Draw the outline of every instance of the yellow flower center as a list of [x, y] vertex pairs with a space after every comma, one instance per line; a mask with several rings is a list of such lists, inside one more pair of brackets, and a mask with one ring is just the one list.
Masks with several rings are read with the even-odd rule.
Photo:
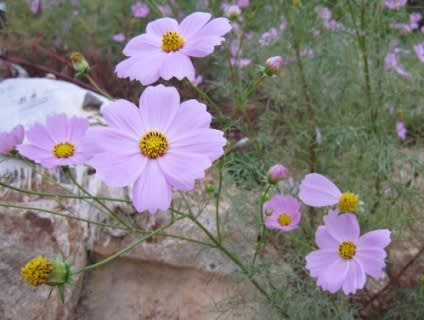
[[181, 48], [182, 48], [184, 44], [184, 40], [180, 35], [178, 32], [173, 31], [169, 31], [169, 32], [164, 33], [162, 37], [162, 42], [161, 49], [166, 52], [176, 51]]
[[69, 54], [70, 60], [71, 58], [72, 63], [76, 64], [80, 63], [84, 60], [84, 56], [79, 52], [78, 51], [74, 51]]
[[37, 256], [25, 264], [25, 265], [21, 270], [21, 275], [24, 281], [34, 286], [38, 286], [47, 283], [49, 276], [52, 272], [54, 268], [53, 264], [47, 259], [42, 256]]
[[356, 212], [358, 204], [358, 196], [355, 194], [351, 192], [348, 192], [344, 193], [340, 196], [338, 206], [341, 212]]
[[150, 131], [145, 133], [140, 140], [139, 145], [140, 150], [143, 155], [151, 159], [155, 159], [164, 155], [168, 149], [168, 140], [166, 136], [162, 133], [157, 131]]
[[57, 143], [53, 148], [53, 153], [56, 157], [61, 159], [64, 158], [68, 158], [72, 156], [74, 154], [75, 150], [75, 146], [72, 144], [68, 142]]
[[292, 220], [291, 216], [286, 213], [281, 213], [278, 218], [278, 222], [281, 226], [285, 226], [289, 225], [292, 221]]
[[339, 245], [338, 252], [341, 258], [342, 258], [345, 260], [350, 260], [355, 256], [356, 252], [356, 245], [352, 242], [348, 241], [344, 241]]

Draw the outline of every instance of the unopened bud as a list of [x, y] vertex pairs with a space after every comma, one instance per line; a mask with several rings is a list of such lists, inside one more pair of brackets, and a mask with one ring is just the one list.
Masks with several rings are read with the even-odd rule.
[[281, 164], [274, 164], [268, 171], [268, 175], [267, 173], [268, 181], [269, 183], [274, 184], [279, 183], [277, 182], [281, 181], [287, 177], [288, 173], [288, 171], [286, 167], [285, 167]]
[[209, 185], [206, 185], [205, 190], [207, 193], [211, 194], [215, 193], [216, 189], [217, 188], [213, 185], [211, 184], [207, 184]]
[[273, 212], [271, 209], [266, 209], [264, 212], [265, 215], [267, 216], [271, 216]]
[[81, 74], [85, 73], [89, 71], [90, 67], [87, 61], [83, 55], [79, 52], [75, 51], [71, 53], [70, 52], [69, 56], [72, 62], [73, 67], [76, 72], [77, 70], [77, 73]]
[[271, 57], [266, 60], [265, 67], [264, 72], [265, 70], [266, 75], [271, 76], [280, 72], [281, 69], [283, 64], [284, 64], [284, 59], [280, 56], [275, 56]]

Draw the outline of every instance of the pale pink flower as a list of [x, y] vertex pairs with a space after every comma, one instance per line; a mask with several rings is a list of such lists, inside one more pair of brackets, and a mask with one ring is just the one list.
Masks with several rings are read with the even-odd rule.
[[291, 231], [297, 228], [299, 223], [301, 219], [300, 206], [300, 202], [292, 196], [276, 195], [271, 199], [263, 204], [263, 209], [266, 214], [267, 211], [271, 212], [271, 215], [265, 215], [265, 226], [270, 229], [279, 230], [285, 232]]
[[29, 8], [32, 13], [35, 14], [36, 14], [41, 10], [42, 4], [41, 0], [30, 0], [29, 4]]
[[180, 97], [176, 88], [160, 85], [152, 87], [147, 87], [143, 92], [140, 98], [139, 108], [126, 100], [117, 100], [103, 107], [101, 111], [108, 125], [107, 127], [96, 127], [89, 130], [86, 148], [95, 154], [90, 163], [96, 170], [96, 175], [109, 185], [115, 187], [132, 186], [132, 200], [135, 208], [140, 212], [146, 210], [153, 214], [160, 210], [165, 210], [169, 208], [172, 197], [172, 188], [187, 191], [193, 189], [195, 180], [204, 177], [206, 169], [210, 167], [213, 161], [220, 157], [223, 153], [223, 147], [226, 141], [221, 130], [209, 129], [212, 117], [206, 110], [206, 106], [193, 99], [180, 103]]
[[251, 63], [251, 59], [247, 58], [240, 58], [238, 59], [234, 57], [231, 57], [230, 60], [230, 64], [233, 66], [237, 66], [241, 68], [243, 68], [249, 66]]
[[409, 17], [410, 21], [410, 25], [412, 29], [417, 29], [419, 27], [419, 23], [422, 18], [422, 17], [421, 13], [417, 12], [413, 12], [415, 13], [411, 13]]
[[236, 2], [239, 7], [241, 8], [245, 8], [249, 6], [250, 4], [250, 0], [237, 0]]
[[22, 143], [24, 138], [25, 132], [23, 125], [19, 125], [15, 127], [10, 131], [2, 132], [0, 132], [0, 154], [6, 154], [13, 150], [17, 145]]
[[407, 135], [407, 130], [403, 122], [401, 121], [397, 121], [396, 124], [396, 132], [398, 136], [401, 140], [405, 140]]
[[225, 16], [231, 19], [237, 19], [241, 14], [241, 10], [239, 6], [237, 5], [224, 4], [222, 5], [222, 9], [223, 11]]
[[145, 4], [138, 1], [132, 5], [131, 8], [132, 13], [133, 17], [139, 18], [143, 18], [147, 16], [148, 15], [150, 11], [149, 7]]
[[407, 4], [407, 0], [385, 0], [384, 3], [387, 8], [392, 9], [397, 9], [402, 7], [406, 5]]
[[389, 52], [385, 57], [385, 70], [388, 71], [392, 71], [392, 70], [396, 72], [400, 75], [407, 79], [412, 79], [412, 75], [406, 71], [399, 61], [396, 53], [392, 52]]
[[170, 80], [173, 76], [180, 80], [186, 77], [190, 80], [193, 80], [195, 76], [195, 71], [192, 63], [189, 57], [204, 57], [212, 53], [215, 46], [219, 45], [225, 40], [222, 36], [231, 30], [231, 26], [227, 18], [217, 18], [210, 20], [212, 16], [208, 13], [196, 12], [186, 17], [179, 25], [176, 20], [169, 18], [161, 18], [149, 23], [146, 28], [146, 33], [140, 35], [130, 40], [123, 50], [124, 54], [130, 57], [116, 65], [116, 72], [119, 77], [127, 77], [138, 80], [144, 85], [150, 84], [156, 81], [161, 77], [166, 80]]
[[266, 72], [272, 75], [272, 74], [276, 74], [279, 73], [283, 65], [286, 64], [286, 61], [284, 61], [283, 57], [279, 56], [274, 56], [267, 59], [265, 65], [265, 72]]
[[338, 187], [333, 182], [323, 175], [316, 173], [310, 173], [305, 176], [299, 187], [299, 197], [301, 201], [310, 206], [315, 207], [324, 207], [337, 205], [340, 211], [345, 212], [356, 212], [359, 203], [357, 195], [351, 192], [346, 192], [342, 193]]
[[125, 41], [125, 35], [122, 33], [116, 33], [118, 34], [114, 34], [112, 37], [112, 41], [113, 40], [117, 42], [121, 42]]
[[310, 273], [313, 278], [317, 278], [317, 284], [324, 290], [334, 293], [342, 289], [346, 295], [356, 293], [357, 290], [364, 288], [367, 274], [376, 279], [382, 278], [384, 275], [385, 259], [387, 255], [385, 249], [391, 242], [390, 235], [390, 231], [386, 229], [381, 229], [368, 232], [360, 237], [360, 227], [357, 219], [354, 214], [348, 213], [339, 215], [337, 211], [330, 211], [324, 218], [324, 225], [318, 227], [315, 236], [315, 241], [319, 249], [309, 253], [306, 257], [306, 268]]
[[420, 61], [420, 62], [424, 63], [424, 42], [423, 42], [414, 46], [414, 49], [417, 56]]
[[45, 126], [39, 123], [34, 124], [26, 133], [27, 138], [29, 142], [24, 144], [18, 145], [17, 148], [20, 154], [47, 168], [52, 168], [60, 166], [80, 164], [89, 159], [90, 155], [86, 153], [83, 146], [84, 140], [89, 124], [86, 118], [72, 117], [68, 117], [65, 113], [48, 116]]
[[284, 166], [281, 164], [275, 164], [269, 169], [267, 174], [268, 180], [271, 183], [276, 183], [286, 178], [288, 174], [288, 169]]

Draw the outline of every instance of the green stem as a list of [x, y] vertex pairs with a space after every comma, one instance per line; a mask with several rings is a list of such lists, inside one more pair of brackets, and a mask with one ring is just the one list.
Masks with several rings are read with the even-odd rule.
[[256, 259], [260, 249], [261, 249], [263, 244], [265, 241], [265, 234], [266, 230], [264, 222], [263, 214], [264, 214], [263, 210], [263, 206], [265, 201], [265, 196], [269, 191], [272, 186], [269, 183], [264, 192], [261, 196], [260, 201], [260, 208], [259, 213], [260, 213], [259, 217], [260, 221], [260, 233], [259, 238], [256, 244], [255, 252], [252, 261], [252, 267], [254, 267], [256, 262]]
[[125, 248], [106, 258], [94, 264], [75, 270], [72, 271], [72, 274], [77, 274], [88, 271], [107, 264], [111, 262], [115, 259], [130, 251], [139, 245], [143, 242], [155, 235], [163, 231], [169, 227], [174, 223], [172, 222], [158, 229], [151, 232], [147, 235], [137, 240]]
[[249, 280], [258, 290], [262, 294], [270, 301], [272, 300], [271, 297], [263, 287], [254, 279], [252, 275], [249, 271], [238, 258], [225, 247], [210, 233], [208, 229], [201, 224], [196, 218], [190, 215], [185, 215], [180, 212], [175, 210], [176, 213], [184, 216], [189, 218], [193, 222], [202, 230], [215, 245], [217, 249], [224, 253], [227, 257], [237, 265], [243, 273], [247, 276]]
[[104, 212], [111, 218], [115, 220], [123, 225], [129, 229], [127, 230], [132, 230], [135, 228], [129, 224], [125, 221], [120, 218], [110, 209], [101, 201], [96, 197], [92, 195], [83, 187], [76, 181], [68, 167], [64, 167], [63, 169], [75, 186], [84, 193], [92, 200], [98, 204], [107, 211]]
[[85, 78], [86, 77], [90, 84], [94, 86], [96, 90], [109, 99], [112, 100], [114, 99], [111, 95], [107, 93], [104, 89], [100, 88], [96, 81], [89, 75], [85, 73], [84, 74]]
[[223, 171], [225, 155], [219, 160], [218, 169], [219, 167], [219, 178], [218, 189], [215, 202], [216, 210], [215, 214], [216, 218], [217, 237], [219, 242], [221, 243], [222, 241], [220, 225], [220, 215], [219, 211], [220, 207], [220, 202], [222, 189], [223, 179]]
[[35, 211], [44, 212], [57, 216], [59, 216], [76, 220], [99, 226], [126, 230], [125, 228], [118, 226], [111, 225], [86, 219], [76, 216], [64, 214], [50, 210], [33, 207], [31, 207], [16, 205], [0, 203], [0, 207], [11, 208], [21, 209], [26, 210], [30, 210]]
[[[15, 187], [4, 183], [0, 181], [0, 186], [19, 192], [27, 194], [40, 196], [43, 197], [63, 198], [74, 199], [85, 200], [89, 200], [93, 198], [89, 196], [83, 196], [67, 194], [61, 194], [40, 192], [32, 191], [32, 190]], [[96, 197], [97, 199], [102, 201], [121, 202], [128, 203], [128, 204], [132, 203], [130, 200], [120, 199], [105, 197]]]

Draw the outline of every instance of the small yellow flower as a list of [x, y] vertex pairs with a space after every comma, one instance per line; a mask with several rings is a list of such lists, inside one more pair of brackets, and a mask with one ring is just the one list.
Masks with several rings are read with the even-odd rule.
[[70, 59], [71, 59], [74, 70], [78, 72], [79, 73], [85, 73], [89, 71], [90, 67], [87, 61], [83, 55], [79, 52], [75, 51], [69, 54]]
[[54, 264], [49, 260], [42, 256], [37, 256], [25, 264], [25, 265], [21, 270], [21, 275], [24, 281], [33, 286], [38, 286], [43, 284], [47, 284], [50, 276], [54, 268]]

